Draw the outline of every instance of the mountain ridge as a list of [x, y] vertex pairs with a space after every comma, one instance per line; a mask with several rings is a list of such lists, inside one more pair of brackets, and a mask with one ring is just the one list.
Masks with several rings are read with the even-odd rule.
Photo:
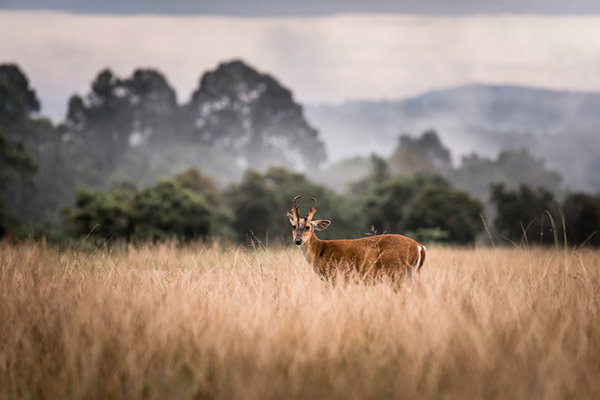
[[336, 104], [320, 105], [304, 104], [307, 119], [319, 129], [321, 138], [326, 144], [330, 160], [334, 162], [351, 156], [375, 153], [387, 156], [396, 148], [399, 134], [416, 136], [429, 129], [436, 130], [443, 143], [452, 151], [455, 163], [468, 154], [475, 153], [488, 157], [495, 157], [501, 150], [527, 147], [535, 156], [545, 159], [551, 167], [561, 171], [567, 181], [574, 182], [573, 187], [599, 190], [600, 186], [591, 183], [590, 176], [600, 165], [600, 134], [600, 93], [549, 89], [515, 85], [499, 85], [476, 83], [429, 91], [415, 96], [393, 100], [354, 100]]
[[526, 92], [535, 92], [551, 94], [594, 96], [600, 96], [600, 91], [592, 91], [565, 89], [556, 89], [548, 87], [513, 84], [509, 83], [503, 84], [480, 82], [474, 82], [461, 84], [444, 86], [437, 88], [421, 91], [415, 94], [390, 98], [352, 98], [337, 102], [330, 102], [326, 101], [320, 102], [309, 102], [303, 103], [312, 106], [336, 106], [357, 103], [393, 103], [419, 99], [435, 95], [468, 89], [503, 89], [516, 90]]

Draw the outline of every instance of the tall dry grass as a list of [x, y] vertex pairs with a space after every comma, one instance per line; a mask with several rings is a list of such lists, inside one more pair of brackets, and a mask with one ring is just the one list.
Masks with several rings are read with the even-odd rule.
[[538, 249], [461, 249], [431, 248], [420, 277], [404, 282], [398, 291], [390, 284], [365, 285], [353, 284], [332, 286], [323, 282], [306, 265], [296, 249], [252, 252], [236, 249], [164, 246], [102, 251], [92, 254], [46, 248], [42, 244], [0, 245], [0, 398], [169, 398], [272, 399], [499, 398], [600, 398], [600, 252], [583, 250], [577, 253]]

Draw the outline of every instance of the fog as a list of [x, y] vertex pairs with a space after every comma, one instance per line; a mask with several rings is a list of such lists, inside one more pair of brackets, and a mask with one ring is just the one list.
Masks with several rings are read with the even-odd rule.
[[[599, 192], [600, 144], [600, 74], [600, 16], [549, 15], [474, 15], [330, 14], [314, 16], [247, 16], [88, 14], [42, 11], [0, 11], [0, 99], [5, 103], [0, 122], [2, 145], [11, 145], [20, 157], [3, 160], [14, 176], [1, 180], [4, 204], [21, 226], [28, 220], [60, 227], [65, 207], [87, 207], [97, 195], [128, 210], [148, 187], [161, 195], [191, 180], [191, 188], [220, 206], [215, 218], [241, 239], [252, 226], [237, 223], [235, 205], [246, 189], [271, 191], [275, 202], [284, 203], [280, 193], [311, 187], [335, 204], [335, 196], [345, 196], [363, 208], [379, 189], [376, 185], [404, 176], [414, 177], [410, 187], [419, 187], [421, 175], [432, 176], [443, 198], [450, 185], [477, 199], [491, 213], [490, 184], [504, 184], [510, 191], [522, 185], [547, 188], [550, 197], [564, 198], [574, 191]], [[109, 194], [92, 194], [84, 190], [98, 190]], [[511, 197], [499, 188], [496, 195]]]
[[452, 152], [454, 165], [459, 166], [463, 157], [473, 153], [488, 157], [495, 157], [501, 150], [527, 148], [533, 154], [545, 160], [548, 166], [560, 172], [571, 189], [598, 190], [595, 170], [600, 159], [597, 152], [600, 147], [600, 118], [597, 111], [600, 107], [600, 94], [544, 90], [516, 86], [467, 85], [427, 93], [422, 95], [394, 101], [358, 101], [332, 105], [312, 105], [307, 108], [307, 117], [321, 130], [331, 162], [358, 155], [367, 156], [372, 152], [388, 156], [394, 152], [398, 136], [402, 134], [416, 136], [431, 128], [436, 131], [444, 144]]
[[503, 84], [507, 83], [564, 90], [600, 91], [600, 57], [600, 16], [475, 15], [459, 16], [346, 14], [315, 17], [278, 17], [180, 16], [140, 15], [130, 16], [71, 14], [59, 12], [0, 11], [0, 53], [4, 62], [16, 62], [26, 70], [41, 99], [44, 113], [57, 121], [63, 118], [69, 96], [74, 93], [84, 93], [95, 75], [102, 68], [109, 67], [120, 75], [129, 75], [137, 67], [154, 67], [166, 75], [178, 94], [180, 103], [187, 101], [203, 72], [213, 68], [221, 61], [242, 59], [259, 70], [272, 74], [293, 92], [295, 99], [303, 104], [332, 103], [361, 99], [400, 99], [430, 91], [475, 82]]

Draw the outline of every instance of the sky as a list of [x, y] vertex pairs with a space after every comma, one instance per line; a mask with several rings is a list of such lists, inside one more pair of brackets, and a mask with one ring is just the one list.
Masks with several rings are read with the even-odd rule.
[[65, 11], [77, 13], [127, 14], [214, 15], [255, 16], [311, 16], [344, 13], [422, 14], [443, 15], [488, 14], [535, 14], [562, 15], [567, 14], [576, 15], [600, 13], [600, 3], [596, 0], [458, 0], [306, 0], [299, 1], [285, 0], [224, 0], [220, 1], [208, 0], [151, 0], [137, 1], [105, 0], [101, 1], [89, 0], [1, 0], [0, 5], [3, 9], [24, 10], [44, 10]]
[[108, 67], [121, 76], [130, 76], [136, 67], [155, 68], [162, 72], [177, 92], [179, 102], [186, 102], [196, 87], [203, 72], [213, 69], [222, 61], [242, 59], [260, 71], [271, 74], [293, 92], [295, 98], [302, 103], [339, 102], [356, 99], [394, 99], [416, 95], [426, 91], [469, 83], [513, 84], [576, 91], [600, 91], [600, 2], [583, 1], [567, 2], [552, 1], [500, 2], [458, 0], [449, 8], [447, 1], [398, 2], [378, 0], [365, 10], [366, 2], [280, 1], [234, 2], [146, 1], [143, 9], [132, 10], [128, 2], [107, 1], [101, 2], [21, 0], [0, 0], [0, 62], [15, 62], [25, 71], [42, 102], [42, 113], [58, 121], [64, 117], [69, 96], [74, 93], [87, 94], [92, 80], [101, 69]]

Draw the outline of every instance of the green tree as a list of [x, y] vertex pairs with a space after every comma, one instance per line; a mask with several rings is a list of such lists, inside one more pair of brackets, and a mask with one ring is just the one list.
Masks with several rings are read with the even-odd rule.
[[7, 181], [12, 180], [11, 173], [15, 171], [22, 170], [31, 173], [35, 172], [37, 169], [37, 164], [32, 154], [26, 149], [22, 143], [16, 142], [11, 142], [1, 126], [0, 128], [0, 185], [4, 185]]
[[17, 227], [20, 215], [16, 209], [19, 204], [12, 200], [22, 192], [21, 187], [30, 186], [33, 174], [39, 169], [35, 154], [30, 147], [29, 133], [33, 114], [37, 113], [41, 107], [35, 91], [29, 86], [29, 81], [16, 64], [0, 64], [0, 236], [4, 235], [10, 227]]
[[202, 174], [196, 167], [191, 167], [173, 177], [174, 181], [178, 183], [182, 188], [187, 189], [204, 196], [209, 203], [214, 207], [218, 207], [223, 201], [223, 196], [215, 184], [212, 178]]
[[132, 212], [132, 203], [135, 193], [135, 188], [122, 186], [113, 188], [106, 192], [83, 189], [79, 189], [76, 193], [75, 208], [68, 208], [62, 211], [70, 226], [71, 232], [77, 236], [88, 237], [91, 242], [101, 243], [108, 240], [123, 239], [129, 240], [133, 232], [134, 222]]
[[0, 197], [0, 238], [8, 231], [12, 214], [6, 209], [3, 201], [4, 193], [11, 181], [13, 181], [16, 175], [21, 173], [32, 174], [37, 170], [37, 165], [31, 153], [25, 149], [21, 143], [11, 143], [11, 142], [1, 126], [0, 127], [0, 193], [3, 193]]
[[494, 227], [499, 233], [512, 242], [518, 243], [525, 238], [529, 243], [553, 243], [553, 235], [551, 223], [546, 211], [552, 214], [554, 219], [558, 223], [556, 207], [553, 201], [554, 197], [551, 192], [541, 187], [535, 189], [526, 185], [522, 185], [516, 190], [507, 189], [503, 184], [493, 184], [491, 188], [491, 200], [496, 209], [496, 217], [494, 221]]
[[190, 190], [196, 194], [204, 197], [211, 208], [213, 219], [211, 224], [212, 234], [221, 238], [233, 238], [235, 234], [232, 229], [233, 215], [231, 211], [225, 203], [223, 194], [216, 185], [211, 177], [203, 174], [195, 167], [191, 167], [178, 174], [173, 178], [175, 182], [179, 184], [182, 188]]
[[204, 198], [195, 194], [189, 190], [183, 188], [175, 182], [166, 180], [159, 183], [155, 186], [142, 191], [134, 197], [132, 204], [134, 219], [134, 235], [138, 239], [157, 241], [157, 240], [178, 239], [187, 241], [200, 238], [205, 239], [211, 234], [213, 217], [210, 206]]
[[274, 217], [274, 211], [277, 203], [275, 193], [268, 185], [264, 176], [257, 172], [252, 170], [248, 170], [239, 185], [231, 187], [227, 194], [230, 206], [234, 215], [233, 227], [240, 241], [246, 240], [250, 234], [262, 241], [266, 241], [269, 232], [275, 222]]
[[103, 192], [82, 189], [77, 192], [75, 208], [65, 210], [64, 213], [74, 234], [102, 241], [114, 239], [159, 241], [173, 239], [186, 241], [208, 237], [212, 232], [212, 224], [215, 219], [210, 206], [204, 198], [170, 180], [165, 180], [152, 187], [137, 192], [131, 184], [122, 184]]
[[572, 193], [565, 198], [564, 205], [564, 210], [565, 222], [568, 240], [571, 244], [578, 245], [585, 243], [594, 246], [600, 246], [600, 196], [596, 196], [584, 193]]
[[417, 176], [396, 176], [374, 186], [364, 200], [364, 214], [366, 223], [373, 226], [378, 233], [404, 233], [418, 240], [429, 240], [465, 244], [473, 241], [482, 228], [480, 217], [482, 206], [480, 202], [471, 198], [467, 193], [453, 188], [446, 181], [439, 177], [433, 176], [415, 175]]
[[28, 119], [31, 114], [40, 111], [40, 104], [35, 92], [29, 85], [29, 81], [16, 64], [0, 64], [0, 125], [9, 128], [21, 124]]
[[372, 225], [378, 233], [401, 233], [403, 229], [403, 220], [405, 213], [406, 206], [417, 193], [424, 182], [424, 177], [400, 176], [395, 176], [374, 186], [373, 186], [365, 198], [363, 210], [366, 223], [370, 226]]
[[428, 235], [437, 235], [437, 241], [463, 244], [472, 243], [483, 227], [481, 220], [482, 205], [479, 201], [472, 198], [465, 192], [446, 185], [427, 185], [415, 195], [407, 206], [405, 215], [402, 223], [405, 232], [415, 232], [415, 239], [420, 240], [428, 239]]

